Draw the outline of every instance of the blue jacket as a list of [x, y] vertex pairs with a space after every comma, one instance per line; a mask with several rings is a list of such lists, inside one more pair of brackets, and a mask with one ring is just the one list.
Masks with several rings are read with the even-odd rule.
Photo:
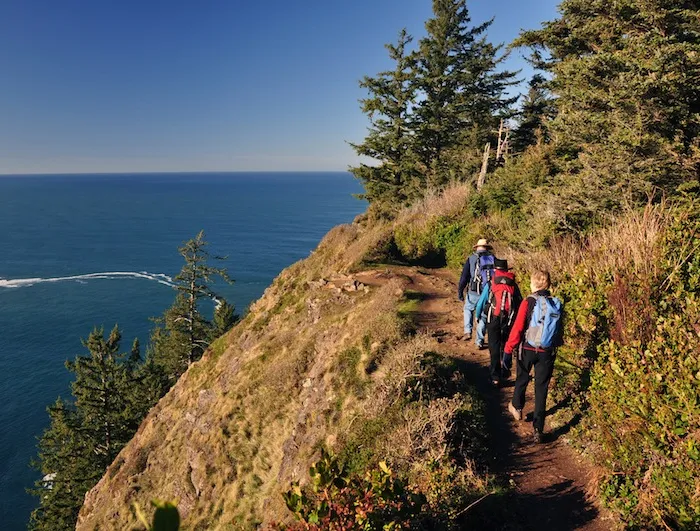
[[472, 274], [476, 267], [476, 262], [480, 255], [492, 255], [491, 251], [482, 251], [480, 252], [475, 252], [468, 258], [463, 267], [458, 288], [458, 295], [461, 300], [463, 298], [465, 289], [470, 284], [471, 280]]
[[482, 290], [482, 292], [475, 309], [475, 313], [476, 319], [480, 319], [490, 295], [490, 282], [485, 285], [485, 286]]

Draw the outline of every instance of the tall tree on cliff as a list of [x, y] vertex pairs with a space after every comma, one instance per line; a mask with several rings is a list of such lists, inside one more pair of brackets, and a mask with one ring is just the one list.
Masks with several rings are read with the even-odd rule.
[[349, 170], [364, 184], [365, 192], [362, 196], [372, 204], [375, 213], [389, 213], [408, 203], [420, 195], [422, 187], [421, 176], [416, 167], [413, 127], [411, 111], [415, 98], [413, 74], [414, 58], [406, 49], [412, 40], [404, 28], [400, 33], [397, 43], [385, 45], [394, 64], [394, 70], [381, 72], [375, 77], [365, 76], [359, 85], [368, 91], [369, 96], [361, 100], [362, 111], [370, 117], [369, 135], [359, 144], [351, 144], [358, 155], [371, 158], [379, 164], [361, 164]]
[[200, 231], [196, 237], [184, 243], [179, 251], [185, 262], [181, 271], [174, 279], [175, 287], [178, 292], [174, 303], [156, 323], [160, 324], [153, 330], [151, 338], [151, 350], [148, 356], [153, 356], [156, 363], [164, 368], [166, 374], [172, 384], [192, 363], [200, 359], [212, 339], [214, 326], [202, 313], [200, 309], [201, 301], [220, 300], [211, 288], [212, 281], [217, 277], [227, 282], [232, 283], [225, 269], [209, 265], [210, 260], [222, 260], [226, 258], [212, 256], [208, 253], [204, 232]]
[[453, 179], [467, 179], [477, 171], [483, 144], [494, 139], [501, 115], [507, 114], [511, 105], [518, 99], [506, 96], [507, 88], [516, 83], [514, 72], [498, 70], [505, 57], [501, 52], [502, 47], [487, 42], [486, 33], [493, 20], [472, 27], [466, 0], [433, 0], [433, 17], [426, 22], [427, 36], [420, 41], [416, 59], [416, 81], [419, 97], [416, 113], [416, 138], [422, 165], [428, 177], [428, 185], [438, 187]]
[[569, 229], [577, 230], [605, 212], [614, 211], [625, 203], [635, 204], [646, 201], [649, 193], [656, 189], [672, 192], [680, 183], [698, 180], [700, 165], [700, 9], [694, 0], [623, 0], [612, 2], [605, 0], [564, 0], [559, 7], [560, 17], [537, 30], [524, 32], [515, 44], [533, 47], [535, 62], [553, 75], [551, 86], [556, 97], [558, 113], [549, 130], [563, 159], [571, 161], [553, 188], [559, 189], [559, 202], [551, 209], [562, 212], [560, 223]]
[[137, 341], [129, 354], [119, 352], [121, 334], [116, 325], [106, 339], [103, 330], [95, 329], [83, 343], [89, 353], [66, 363], [66, 367], [76, 375], [71, 389], [75, 400], [72, 405], [60, 400], [48, 409], [51, 423], [39, 441], [39, 458], [36, 465], [45, 477], [37, 483], [33, 493], [39, 497], [40, 505], [31, 515], [30, 529], [53, 531], [73, 529], [86, 492], [94, 486], [122, 448], [131, 438], [144, 414], [141, 407], [134, 401], [141, 395], [140, 384], [135, 372], [140, 358]]

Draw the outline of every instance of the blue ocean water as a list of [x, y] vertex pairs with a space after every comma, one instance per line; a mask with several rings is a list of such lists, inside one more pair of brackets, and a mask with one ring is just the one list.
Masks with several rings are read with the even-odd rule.
[[353, 220], [366, 206], [350, 195], [361, 191], [357, 182], [347, 173], [235, 173], [227, 174], [188, 174], [0, 176], [0, 527], [7, 530], [24, 529], [36, 500], [24, 492], [39, 476], [28, 464], [36, 453], [36, 439], [47, 425], [46, 407], [59, 396], [70, 397], [70, 376], [63, 363], [84, 351], [80, 341], [97, 325], [109, 330], [117, 322], [123, 333], [122, 347], [126, 350], [135, 336], [145, 345], [151, 325], [149, 318], [158, 315], [171, 304], [175, 293], [157, 275], [174, 276], [183, 264], [176, 248], [203, 228], [213, 254], [228, 255], [225, 265], [236, 284], [216, 288], [241, 311], [259, 296], [282, 269], [307, 255], [332, 226]]

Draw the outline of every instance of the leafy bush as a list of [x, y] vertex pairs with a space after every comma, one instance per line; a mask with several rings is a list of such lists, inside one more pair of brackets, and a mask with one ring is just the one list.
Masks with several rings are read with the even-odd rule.
[[287, 506], [298, 521], [292, 525], [272, 524], [272, 529], [292, 531], [348, 531], [399, 530], [403, 529], [422, 530], [453, 530], [464, 529], [465, 516], [475, 499], [473, 470], [445, 461], [432, 461], [414, 474], [414, 482], [402, 478], [383, 461], [362, 475], [350, 472], [331, 454], [323, 450], [319, 461], [309, 469], [310, 483], [306, 488], [295, 482], [283, 496]]
[[609, 259], [592, 254], [569, 273], [559, 286], [559, 292], [567, 302], [567, 343], [559, 354], [572, 368], [556, 381], [555, 397], [579, 396], [575, 407], [584, 417], [577, 436], [601, 468], [600, 495], [631, 529], [647, 528], [651, 525], [679, 529], [697, 529], [700, 521], [700, 359], [698, 348], [700, 333], [700, 204], [692, 202], [667, 209], [664, 215], [664, 230], [659, 236], [653, 252], [642, 253], [635, 259], [627, 237], [604, 250], [615, 257]]
[[311, 467], [309, 473], [311, 482], [309, 492], [303, 490], [297, 482], [283, 495], [287, 506], [300, 522], [289, 526], [277, 526], [278, 529], [297, 530], [388, 530], [415, 529], [423, 518], [422, 510], [426, 503], [425, 496], [408, 488], [405, 482], [397, 478], [384, 461], [380, 463], [378, 469], [366, 473], [364, 477], [349, 475], [334, 456], [323, 450], [320, 460]]

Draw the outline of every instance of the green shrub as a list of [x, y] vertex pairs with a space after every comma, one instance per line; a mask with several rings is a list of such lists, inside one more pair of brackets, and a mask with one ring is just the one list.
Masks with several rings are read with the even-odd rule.
[[415, 529], [418, 522], [423, 518], [421, 513], [426, 501], [424, 496], [409, 489], [404, 481], [396, 477], [386, 463], [381, 462], [376, 470], [368, 471], [364, 477], [348, 474], [335, 457], [323, 450], [320, 458], [309, 470], [310, 488], [304, 490], [295, 482], [283, 496], [287, 506], [299, 521], [298, 525], [284, 526], [277, 526], [278, 529], [299, 530], [386, 530]]
[[435, 245], [431, 223], [405, 223], [397, 226], [394, 231], [394, 239], [397, 249], [402, 257], [410, 263], [417, 263], [435, 261], [440, 261], [441, 257], [440, 251]]
[[313, 531], [330, 530], [339, 531], [364, 530], [368, 531], [415, 530], [440, 530], [451, 531], [465, 528], [461, 519], [469, 506], [481, 492], [475, 490], [470, 470], [458, 467], [449, 462], [429, 464], [417, 484], [412, 484], [405, 478], [401, 477], [383, 461], [363, 474], [351, 473], [332, 453], [322, 450], [321, 457], [309, 470], [309, 486], [303, 487], [295, 482], [283, 496], [287, 506], [297, 519], [297, 523], [289, 525], [273, 524], [272, 529], [292, 531]]
[[681, 207], [677, 206], [666, 216], [667, 222], [661, 241], [660, 258], [653, 268], [624, 267], [593, 272], [591, 265], [610, 268], [611, 264], [593, 256], [560, 284], [558, 292], [566, 302], [567, 342], [559, 354], [576, 369], [556, 381], [554, 397], [577, 396], [575, 408], [584, 415], [577, 439], [587, 447], [602, 470], [601, 497], [631, 529], [661, 526], [677, 529], [697, 529], [700, 522], [700, 357], [700, 252], [700, 207], [693, 203]]

